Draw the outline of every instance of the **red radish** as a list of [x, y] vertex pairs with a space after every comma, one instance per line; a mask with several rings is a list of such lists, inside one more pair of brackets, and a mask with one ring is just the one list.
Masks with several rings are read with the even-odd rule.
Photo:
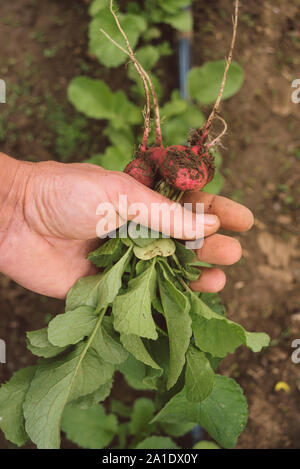
[[154, 182], [155, 172], [151, 166], [147, 163], [143, 156], [139, 156], [129, 163], [124, 171], [135, 179], [139, 182], [146, 186], [150, 188], [154, 188]]
[[207, 152], [207, 156], [199, 155], [194, 149], [183, 146], [171, 146], [164, 151], [166, 155], [160, 170], [162, 177], [172, 186], [181, 191], [199, 191], [213, 178], [215, 169], [213, 156]]
[[[214, 175], [215, 168], [214, 161], [214, 157], [204, 144], [191, 146], [177, 145], [165, 148], [153, 147], [144, 153], [144, 158], [153, 162], [156, 166], [160, 175], [167, 183], [180, 191], [197, 191], [203, 188], [207, 183], [211, 181]], [[127, 172], [127, 167], [125, 171]]]
[[[158, 100], [150, 77], [137, 60], [126, 35], [121, 26], [117, 16], [113, 9], [113, 0], [110, 0], [110, 10], [125, 41], [127, 50], [113, 40], [105, 31], [101, 30], [114, 44], [130, 57], [143, 82], [146, 99], [146, 108], [144, 118], [144, 132], [142, 144], [139, 149], [138, 157], [126, 166], [125, 171], [137, 180], [149, 187], [154, 187], [165, 195], [178, 201], [185, 191], [199, 191], [213, 178], [215, 170], [214, 157], [211, 151], [211, 147], [218, 142], [227, 129], [225, 121], [220, 118], [224, 125], [224, 131], [215, 139], [209, 142], [209, 133], [213, 119], [215, 118], [221, 101], [233, 52], [236, 36], [238, 17], [239, 0], [235, 0], [235, 11], [233, 33], [230, 50], [217, 100], [207, 121], [203, 128], [192, 131], [187, 145], [174, 145], [164, 148], [162, 139], [160, 121]], [[151, 92], [155, 114], [155, 132], [156, 138], [154, 147], [148, 147], [148, 140], [150, 128], [151, 102], [149, 88]], [[157, 180], [157, 173], [161, 179]]]

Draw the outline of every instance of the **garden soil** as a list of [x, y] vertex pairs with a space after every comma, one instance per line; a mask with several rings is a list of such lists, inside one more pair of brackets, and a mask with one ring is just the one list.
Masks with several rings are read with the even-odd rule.
[[[225, 268], [228, 279], [221, 296], [230, 317], [251, 331], [266, 331], [271, 337], [271, 346], [257, 355], [242, 347], [222, 362], [221, 372], [236, 379], [243, 388], [249, 403], [250, 418], [247, 427], [239, 439], [237, 448], [300, 448], [300, 365], [292, 362], [292, 341], [300, 337], [300, 248], [299, 244], [300, 148], [299, 122], [300, 106], [291, 102], [292, 80], [300, 77], [300, 3], [296, 0], [261, 1], [249, 0], [242, 3], [235, 59], [244, 67], [245, 81], [241, 91], [233, 98], [223, 103], [221, 111], [228, 124], [228, 132], [222, 143], [223, 164], [222, 171], [226, 181], [222, 194], [247, 205], [255, 213], [255, 225], [247, 234], [233, 234], [243, 245], [243, 257], [237, 265]], [[17, 158], [35, 161], [58, 159], [55, 149], [55, 131], [47, 119], [46, 96], [63, 106], [68, 120], [74, 118], [74, 111], [67, 101], [66, 89], [73, 76], [86, 73], [106, 80], [113, 89], [130, 89], [121, 66], [118, 71], [102, 68], [87, 51], [88, 1], [48, 0], [0, 0], [0, 77], [7, 82], [8, 103], [0, 107], [0, 150]], [[26, 349], [25, 331], [41, 328], [56, 314], [63, 312], [63, 302], [44, 297], [27, 291], [2, 275], [0, 279], [0, 337], [7, 341], [7, 365], [0, 365], [0, 382], [8, 379], [14, 371], [35, 361]], [[229, 0], [195, 0], [194, 7], [195, 27], [193, 45], [193, 64], [198, 67], [206, 61], [225, 58], [232, 31], [231, 13], [233, 3]], [[81, 161], [92, 151], [100, 153], [108, 142], [100, 129], [104, 123], [89, 121], [89, 142], [82, 155], [79, 146], [68, 161]], [[169, 58], [160, 63], [158, 73], [167, 92], [176, 86], [176, 58]], [[276, 383], [287, 382], [289, 392], [275, 390]], [[0, 448], [14, 448], [0, 434]], [[126, 403], [130, 403], [136, 393], [124, 391]], [[71, 447], [70, 443], [64, 440], [63, 447]], [[176, 36], [171, 41], [176, 46]]]

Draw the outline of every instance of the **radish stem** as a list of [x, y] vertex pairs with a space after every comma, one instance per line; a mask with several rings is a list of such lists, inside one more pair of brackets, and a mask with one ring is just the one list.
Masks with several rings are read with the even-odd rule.
[[155, 142], [157, 146], [163, 147], [160, 119], [158, 99], [152, 82], [148, 74], [137, 60], [126, 35], [113, 8], [113, 0], [110, 0], [110, 10], [115, 20], [116, 24], [124, 39], [125, 40], [128, 52], [126, 52], [124, 48], [115, 41], [101, 28], [101, 32], [113, 43], [120, 49], [130, 57], [136, 68], [143, 82], [146, 98], [147, 103], [146, 110], [145, 120], [144, 135], [143, 142], [144, 150], [147, 149], [147, 145], [144, 145], [144, 139], [146, 143], [149, 135], [150, 119], [150, 100], [148, 86], [149, 85], [152, 94], [155, 116], [155, 121], [156, 127], [155, 131], [156, 137]]
[[210, 115], [207, 120], [205, 127], [205, 131], [209, 129], [217, 111], [220, 105], [227, 78], [229, 68], [232, 61], [232, 57], [236, 39], [238, 20], [239, 0], [235, 0], [235, 12], [233, 20], [233, 34], [231, 43], [230, 50], [226, 63], [225, 69], [221, 85], [218, 95], [217, 99]]
[[142, 143], [144, 149], [147, 149], [150, 127], [151, 104], [149, 91], [145, 74], [141, 66], [137, 60], [126, 35], [120, 24], [119, 20], [116, 14], [113, 9], [113, 0], [110, 0], [110, 10], [115, 20], [117, 26], [125, 40], [128, 52], [120, 45], [113, 39], [101, 28], [101, 32], [115, 45], [120, 49], [127, 55], [129, 56], [142, 80], [144, 88], [146, 99], [146, 110], [144, 116], [144, 133]]

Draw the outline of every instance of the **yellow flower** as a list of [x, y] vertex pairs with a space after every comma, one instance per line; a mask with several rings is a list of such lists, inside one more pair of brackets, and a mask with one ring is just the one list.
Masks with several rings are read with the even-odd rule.
[[275, 391], [278, 392], [282, 390], [287, 393], [290, 393], [290, 387], [287, 383], [283, 381], [280, 381], [276, 383], [275, 387]]

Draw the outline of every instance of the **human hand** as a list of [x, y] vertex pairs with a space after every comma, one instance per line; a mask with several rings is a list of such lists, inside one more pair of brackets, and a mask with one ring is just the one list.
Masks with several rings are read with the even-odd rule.
[[[59, 298], [64, 298], [67, 292], [79, 277], [95, 274], [97, 269], [86, 260], [87, 253], [99, 245], [99, 240], [96, 236], [96, 227], [100, 217], [95, 214], [99, 203], [109, 203], [115, 208], [117, 215], [121, 215], [119, 225], [133, 216], [129, 214], [118, 214], [118, 199], [120, 194], [127, 195], [129, 205], [142, 202], [149, 207], [153, 203], [172, 203], [157, 193], [143, 186], [126, 174], [110, 171], [88, 164], [65, 164], [53, 162], [28, 164], [20, 163], [11, 192], [11, 198], [16, 198], [15, 207], [8, 228], [0, 240], [0, 270], [25, 287], [42, 294]], [[207, 238], [202, 249], [198, 253], [199, 259], [218, 264], [231, 264], [241, 256], [241, 249], [238, 242], [230, 238], [215, 234], [220, 225], [219, 216], [225, 229], [245, 230], [252, 224], [252, 216], [248, 209], [226, 199], [202, 194], [187, 196], [188, 201], [204, 201], [210, 214], [205, 217], [204, 233]], [[204, 291], [217, 291], [224, 286], [224, 274], [218, 269], [205, 269], [198, 282], [193, 283], [193, 289]], [[152, 221], [151, 228], [165, 232], [174, 233], [174, 227], [181, 221], [178, 213], [167, 227]], [[195, 218], [192, 214], [185, 213], [185, 238], [189, 238]], [[150, 218], [142, 212], [138, 220], [142, 224], [150, 226]], [[214, 202], [209, 208], [209, 200]], [[230, 225], [230, 219], [236, 220]]]
[[[225, 197], [214, 195], [204, 192], [198, 192], [194, 193], [186, 193], [184, 197], [183, 201], [187, 203], [204, 203], [204, 212], [207, 214], [213, 214], [217, 216], [220, 222], [220, 227], [225, 230], [237, 232], [243, 232], [247, 231], [253, 226], [254, 220], [253, 214], [248, 208]], [[242, 255], [242, 249], [238, 239], [215, 233], [206, 237], [202, 247], [196, 251], [198, 260], [211, 264], [222, 265], [231, 265], [239, 261]], [[192, 290], [206, 292], [218, 292], [224, 288], [226, 281], [225, 273], [221, 269], [213, 267], [209, 268], [203, 266], [201, 269], [202, 273], [198, 280], [191, 283]]]

